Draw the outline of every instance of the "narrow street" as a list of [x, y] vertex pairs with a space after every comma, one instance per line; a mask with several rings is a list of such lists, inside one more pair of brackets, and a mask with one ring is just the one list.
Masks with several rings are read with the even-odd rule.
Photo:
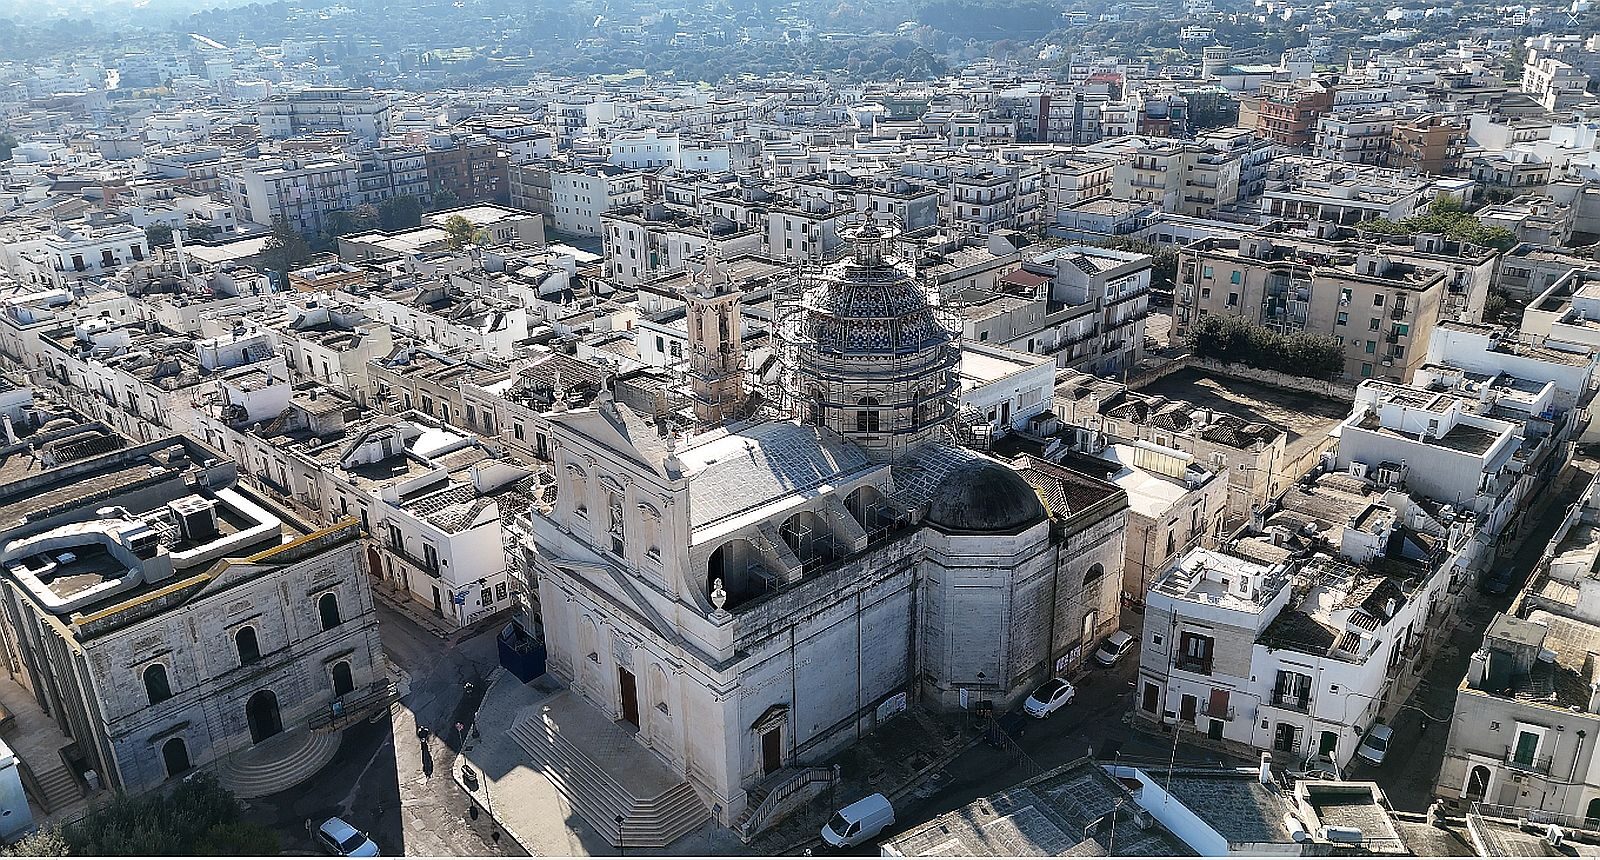
[[[1173, 745], [1172, 739], [1133, 729], [1128, 720], [1132, 715], [1134, 684], [1140, 660], [1137, 649], [1125, 654], [1113, 668], [1095, 667], [1074, 681], [1078, 688], [1074, 702], [1044, 720], [1030, 720], [1014, 751], [997, 749], [983, 742], [972, 747], [897, 804], [897, 831], [902, 831], [1047, 770], [1088, 755], [1104, 760], [1249, 765], [1248, 761], [1227, 761], [1215, 751], [1182, 744]], [[1128, 611], [1124, 617], [1124, 628], [1138, 637], [1141, 616]]]
[[[385, 855], [468, 856], [524, 854], [516, 843], [499, 832], [487, 816], [471, 817], [472, 804], [451, 778], [451, 765], [464, 740], [453, 730], [456, 722], [468, 723], [484, 689], [483, 679], [497, 666], [495, 625], [451, 647], [399, 613], [377, 603], [382, 640], [389, 659], [410, 676], [410, 693], [388, 713], [346, 730], [339, 753], [328, 766], [300, 786], [273, 796], [248, 801], [253, 819], [279, 830], [286, 852], [317, 851], [307, 827], [336, 815], [370, 834]], [[417, 737], [418, 724], [431, 728], [426, 744]]]
[[[1508, 561], [1517, 573], [1512, 585], [1503, 595], [1485, 595], [1474, 591], [1465, 597], [1456, 628], [1427, 669], [1407, 703], [1392, 721], [1396, 731], [1384, 764], [1376, 768], [1358, 759], [1347, 768], [1346, 778], [1376, 781], [1384, 790], [1393, 806], [1401, 811], [1424, 812], [1432, 799], [1434, 786], [1445, 753], [1458, 690], [1472, 654], [1482, 646], [1484, 633], [1495, 614], [1508, 608], [1540, 560], [1567, 507], [1580, 498], [1596, 471], [1596, 462], [1575, 460], [1560, 491], [1550, 499], [1542, 514], [1530, 516], [1534, 526], [1525, 534]], [[1422, 725], [1425, 715], [1429, 724], [1425, 732]]]

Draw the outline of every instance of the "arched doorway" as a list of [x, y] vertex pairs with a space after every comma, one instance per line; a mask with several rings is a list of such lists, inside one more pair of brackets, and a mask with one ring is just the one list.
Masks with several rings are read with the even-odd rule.
[[246, 714], [253, 743], [258, 743], [281, 732], [282, 726], [276, 695], [270, 690], [260, 690], [251, 696], [247, 703]]
[[1600, 829], [1600, 796], [1591, 800], [1587, 806], [1585, 816], [1585, 826], [1591, 829]]
[[166, 771], [169, 778], [179, 776], [192, 768], [185, 741], [181, 738], [174, 737], [162, 744], [161, 751]]
[[1485, 799], [1491, 775], [1487, 767], [1479, 765], [1473, 767], [1469, 775], [1465, 793], [1466, 799], [1473, 802], [1480, 802]]
[[353, 673], [350, 665], [346, 660], [335, 663], [332, 669], [333, 692], [336, 697], [344, 696], [354, 690]]

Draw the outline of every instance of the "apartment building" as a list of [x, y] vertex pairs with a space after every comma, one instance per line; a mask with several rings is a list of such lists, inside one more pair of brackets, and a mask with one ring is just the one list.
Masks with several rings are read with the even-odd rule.
[[1264, 182], [1260, 206], [1262, 223], [1284, 222], [1315, 238], [1336, 239], [1348, 235], [1356, 224], [1373, 219], [1399, 221], [1426, 208], [1438, 190], [1434, 181], [1421, 177], [1408, 176], [1394, 169], [1329, 162], [1319, 159], [1292, 156], [1274, 160]]
[[1221, 206], [1231, 206], [1240, 197], [1241, 161], [1231, 153], [1217, 150], [1208, 145], [1160, 139], [1152, 139], [1133, 149], [1130, 158], [1117, 164], [1113, 173], [1112, 193], [1115, 197], [1158, 204], [1163, 212], [1196, 217], [1209, 217]]
[[35, 288], [70, 288], [86, 279], [97, 279], [118, 273], [135, 263], [144, 261], [150, 253], [145, 230], [125, 221], [81, 219], [52, 225], [22, 224], [0, 232], [0, 270], [8, 273], [19, 282]]
[[1538, 103], [1547, 111], [1558, 111], [1565, 110], [1588, 98], [1587, 91], [1591, 77], [1578, 67], [1551, 56], [1544, 56], [1523, 64], [1520, 91]]
[[258, 124], [263, 136], [271, 138], [285, 138], [333, 130], [345, 131], [371, 143], [376, 143], [390, 132], [390, 98], [385, 93], [336, 87], [309, 87], [299, 91], [272, 96], [256, 107]]
[[643, 177], [639, 173], [623, 168], [607, 165], [585, 169], [552, 168], [550, 176], [550, 196], [553, 225], [558, 231], [581, 236], [602, 236], [604, 231], [600, 216], [610, 210], [643, 203], [645, 198]]
[[1413, 171], [1424, 176], [1453, 173], [1460, 169], [1460, 161], [1466, 150], [1467, 128], [1458, 120], [1443, 114], [1424, 114], [1419, 116], [1398, 118], [1394, 123], [1390, 141], [1390, 150], [1387, 164], [1393, 168]]
[[1240, 238], [1204, 238], [1180, 250], [1179, 283], [1175, 296], [1174, 331], [1181, 335], [1207, 313], [1232, 316], [1285, 333], [1307, 332], [1336, 338], [1345, 350], [1344, 378], [1406, 380], [1426, 359], [1428, 338], [1438, 318], [1450, 282], [1444, 270], [1374, 250], [1344, 248], [1257, 233]]
[[1314, 142], [1319, 119], [1334, 107], [1334, 91], [1332, 86], [1324, 81], [1267, 81], [1262, 84], [1259, 91], [1259, 102], [1255, 129], [1260, 136], [1285, 147], [1300, 149], [1308, 147]]
[[659, 201], [608, 210], [601, 217], [604, 257], [610, 261], [607, 277], [620, 286], [635, 286], [645, 281], [686, 268], [690, 259], [704, 254], [708, 241], [716, 242], [718, 254], [760, 253], [764, 238], [761, 229], [713, 217], [709, 218]]
[[1453, 610], [1463, 571], [1475, 561], [1479, 546], [1470, 539], [1470, 520], [1434, 516], [1435, 506], [1391, 485], [1334, 471], [1288, 489], [1279, 503], [1256, 512], [1251, 527], [1218, 550], [1192, 549], [1158, 580], [1147, 595], [1135, 718], [1246, 749], [1267, 751], [1293, 769], [1316, 755], [1341, 765], [1350, 761], [1367, 729], [1381, 719], [1388, 719], [1413, 688], [1428, 657], [1444, 639], [1442, 622]]
[[1342, 111], [1322, 116], [1317, 121], [1315, 141], [1311, 149], [1317, 157], [1335, 161], [1381, 166], [1389, 163], [1394, 132], [1399, 119], [1392, 109], [1375, 109]]
[[430, 147], [423, 152], [430, 193], [428, 198], [436, 201], [451, 200], [459, 204], [486, 203], [510, 203], [509, 159], [496, 140], [451, 140]]
[[222, 195], [233, 206], [236, 219], [241, 225], [268, 228], [279, 218], [301, 234], [314, 235], [327, 229], [329, 213], [354, 209], [358, 202], [360, 161], [343, 156], [313, 158], [263, 158], [242, 160], [221, 169], [219, 173]]
[[357, 203], [374, 206], [395, 197], [411, 197], [420, 202], [429, 198], [431, 189], [426, 155], [421, 151], [393, 147], [363, 151], [358, 155], [359, 165], [356, 177]]

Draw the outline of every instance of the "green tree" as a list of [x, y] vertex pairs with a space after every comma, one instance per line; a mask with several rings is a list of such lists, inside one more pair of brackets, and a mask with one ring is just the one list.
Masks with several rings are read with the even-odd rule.
[[167, 224], [151, 224], [145, 231], [148, 243], [150, 247], [170, 248], [174, 245], [172, 228]]
[[243, 819], [242, 804], [209, 773], [202, 770], [165, 788], [138, 795], [118, 794], [77, 821], [63, 827], [43, 829], [6, 850], [6, 856], [254, 856], [278, 854], [280, 844], [275, 832]]
[[1463, 203], [1455, 196], [1446, 194], [1435, 198], [1426, 213], [1410, 216], [1397, 222], [1386, 219], [1370, 219], [1356, 225], [1357, 231], [1390, 236], [1410, 236], [1422, 233], [1440, 234], [1462, 241], [1497, 250], [1506, 250], [1518, 244], [1516, 234], [1508, 229], [1486, 225], [1465, 209]]
[[281, 282], [286, 283], [288, 272], [311, 258], [311, 251], [306, 239], [291, 227], [287, 221], [281, 218], [274, 218], [271, 233], [262, 251], [262, 258], [269, 270], [278, 274]]
[[422, 208], [417, 198], [409, 195], [403, 195], [384, 200], [379, 204], [377, 213], [379, 225], [382, 230], [391, 232], [420, 226], [422, 213]]
[[7, 857], [64, 857], [69, 855], [70, 848], [58, 827], [50, 827], [37, 830], [4, 849], [0, 854]]
[[187, 232], [189, 238], [199, 241], [208, 241], [216, 237], [221, 232], [219, 228], [205, 224], [197, 224], [188, 227]]
[[459, 249], [472, 244], [482, 244], [486, 238], [486, 234], [461, 215], [453, 215], [446, 219], [442, 226], [447, 235], [446, 244], [450, 249]]
[[5, 161], [11, 158], [13, 150], [17, 146], [18, 142], [15, 136], [8, 132], [0, 133], [0, 161]]

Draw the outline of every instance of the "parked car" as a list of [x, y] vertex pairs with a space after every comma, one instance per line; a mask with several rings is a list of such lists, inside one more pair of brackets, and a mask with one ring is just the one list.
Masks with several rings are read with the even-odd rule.
[[1070, 703], [1075, 695], [1075, 687], [1069, 682], [1060, 678], [1052, 678], [1034, 691], [1025, 701], [1023, 709], [1029, 716], [1041, 719], [1047, 717], [1060, 708]]
[[822, 829], [821, 838], [828, 845], [835, 848], [845, 848], [857, 846], [878, 836], [895, 821], [894, 810], [889, 800], [879, 792], [859, 800], [838, 811]]
[[1104, 666], [1112, 666], [1125, 654], [1132, 649], [1136, 642], [1133, 636], [1125, 631], [1119, 630], [1104, 639], [1094, 654], [1094, 660]]
[[999, 717], [988, 729], [985, 736], [986, 743], [996, 748], [1004, 748], [1006, 744], [1006, 739], [1017, 740], [1025, 735], [1029, 721], [1022, 713], [1011, 712]]
[[1328, 780], [1337, 781], [1342, 779], [1338, 766], [1329, 756], [1322, 754], [1317, 754], [1306, 759], [1296, 777], [1300, 779], [1313, 780]]
[[338, 817], [327, 819], [317, 830], [317, 841], [323, 849], [337, 856], [350, 857], [380, 857], [380, 851], [374, 842], [366, 835]]
[[1378, 724], [1371, 728], [1357, 750], [1357, 756], [1375, 766], [1382, 765], [1393, 734], [1393, 728], [1387, 724]]

